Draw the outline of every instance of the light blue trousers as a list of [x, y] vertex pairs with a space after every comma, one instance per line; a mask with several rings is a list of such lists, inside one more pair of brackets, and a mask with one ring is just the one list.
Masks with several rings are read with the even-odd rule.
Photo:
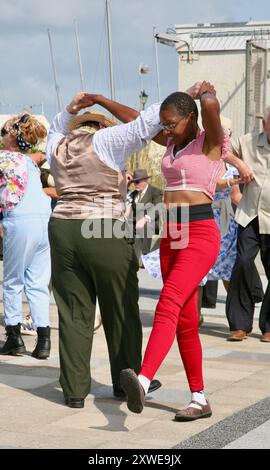
[[50, 250], [48, 238], [48, 218], [40, 216], [36, 216], [32, 218], [30, 217], [17, 217], [4, 219], [3, 224], [4, 229], [3, 258], [3, 291], [4, 317], [6, 325], [16, 325], [22, 321], [22, 293], [24, 291], [28, 301], [35, 328], [40, 327], [45, 327], [49, 325], [49, 306], [50, 296], [48, 287], [50, 279], [51, 273]]

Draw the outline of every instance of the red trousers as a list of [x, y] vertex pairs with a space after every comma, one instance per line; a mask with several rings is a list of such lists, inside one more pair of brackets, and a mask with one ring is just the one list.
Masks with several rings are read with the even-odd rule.
[[[176, 336], [180, 353], [191, 392], [199, 391], [204, 389], [202, 370], [202, 350], [198, 330], [198, 318], [197, 291], [199, 283], [209, 271], [215, 262], [219, 252], [220, 238], [218, 227], [213, 219], [193, 221], [188, 224], [174, 224], [174, 230], [172, 225], [167, 224], [164, 228], [171, 232], [161, 239], [160, 254], [161, 268], [164, 285], [156, 309], [153, 327], [146, 349], [140, 373], [152, 380], [171, 347]], [[175, 227], [182, 235], [175, 241]]]

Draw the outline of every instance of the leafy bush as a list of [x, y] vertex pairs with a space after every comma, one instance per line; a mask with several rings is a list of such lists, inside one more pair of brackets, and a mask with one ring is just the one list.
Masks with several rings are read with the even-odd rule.
[[161, 173], [161, 161], [166, 148], [151, 141], [150, 143], [139, 152], [133, 154], [128, 160], [126, 166], [127, 170], [132, 173], [136, 170], [134, 169], [142, 168], [146, 169], [148, 174], [151, 175], [150, 183], [162, 190], [164, 189], [164, 179]]

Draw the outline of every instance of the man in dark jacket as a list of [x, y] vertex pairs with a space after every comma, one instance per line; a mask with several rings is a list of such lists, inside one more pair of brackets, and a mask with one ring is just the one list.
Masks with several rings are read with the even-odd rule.
[[150, 177], [145, 169], [137, 169], [133, 175], [132, 182], [135, 186], [135, 190], [130, 194], [131, 216], [133, 219], [133, 225], [135, 240], [135, 251], [139, 261], [140, 261], [141, 254], [147, 254], [150, 250], [153, 235], [158, 234], [160, 227], [160, 205], [162, 201], [162, 191], [148, 183]]

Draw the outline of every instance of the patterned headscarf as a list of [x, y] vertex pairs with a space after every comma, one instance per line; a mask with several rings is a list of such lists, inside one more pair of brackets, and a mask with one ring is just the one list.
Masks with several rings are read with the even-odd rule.
[[17, 143], [20, 149], [24, 151], [27, 150], [31, 149], [33, 146], [32, 144], [26, 142], [23, 138], [20, 132], [20, 126], [22, 123], [26, 123], [30, 117], [30, 115], [26, 114], [22, 116], [19, 121], [12, 125], [16, 132], [16, 137]]

